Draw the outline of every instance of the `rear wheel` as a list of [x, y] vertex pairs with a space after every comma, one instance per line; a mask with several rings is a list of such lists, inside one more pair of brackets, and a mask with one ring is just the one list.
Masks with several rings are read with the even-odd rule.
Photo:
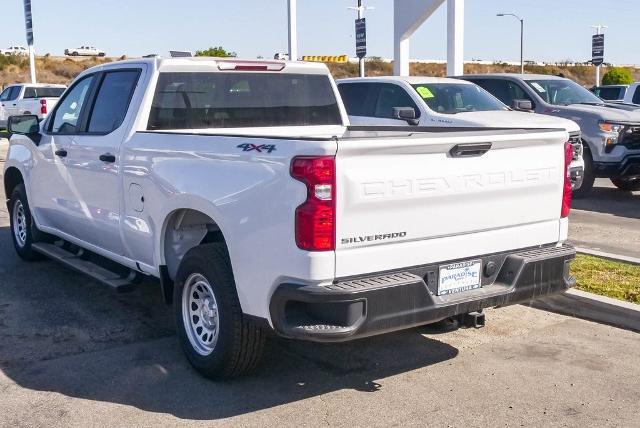
[[617, 177], [611, 178], [611, 182], [619, 189], [625, 191], [640, 191], [640, 177], [634, 176], [636, 177]]
[[577, 199], [584, 198], [588, 196], [592, 189], [595, 181], [595, 174], [593, 162], [592, 157], [590, 152], [587, 148], [585, 143], [583, 143], [584, 174], [582, 183], [579, 189], [573, 191], [572, 196]]
[[203, 375], [212, 379], [226, 379], [236, 377], [251, 371], [257, 366], [262, 352], [264, 341], [264, 332], [244, 316], [240, 306], [226, 246], [219, 243], [213, 243], [198, 246], [188, 251], [179, 268], [174, 289], [174, 312], [179, 340], [189, 362]]

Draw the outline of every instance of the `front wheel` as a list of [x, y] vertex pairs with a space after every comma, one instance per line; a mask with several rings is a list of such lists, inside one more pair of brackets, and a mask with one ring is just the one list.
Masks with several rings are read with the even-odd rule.
[[191, 365], [203, 375], [212, 379], [229, 379], [252, 371], [257, 365], [260, 359], [264, 342], [264, 332], [243, 315], [239, 302], [229, 258], [225, 244], [213, 243], [198, 246], [189, 250], [183, 259], [177, 272], [174, 290], [174, 312], [179, 341]]
[[37, 230], [31, 214], [24, 184], [18, 184], [12, 192], [9, 204], [10, 210], [10, 225], [13, 243], [16, 251], [22, 259], [30, 261], [42, 258], [40, 254], [36, 252], [32, 249], [32, 244], [36, 242], [46, 240], [49, 236]]
[[[584, 167], [583, 180], [581, 185], [579, 189], [573, 191], [572, 195], [575, 199], [579, 199], [587, 197], [591, 191], [593, 187], [595, 180], [595, 174], [592, 157], [590, 151], [585, 148], [583, 150]], [[586, 142], [582, 144], [585, 146]]]
[[611, 182], [619, 189], [625, 191], [640, 191], [640, 177], [617, 177], [611, 178]]

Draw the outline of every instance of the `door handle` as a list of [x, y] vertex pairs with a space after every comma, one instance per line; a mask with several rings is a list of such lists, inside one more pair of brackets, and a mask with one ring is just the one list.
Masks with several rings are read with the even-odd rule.
[[474, 157], [481, 156], [490, 150], [492, 146], [492, 143], [469, 143], [467, 144], [459, 144], [454, 146], [450, 151], [450, 155], [453, 157]]
[[66, 157], [68, 153], [67, 152], [65, 149], [59, 149], [54, 152], [56, 156], [61, 157]]
[[116, 158], [115, 155], [108, 153], [106, 153], [99, 156], [99, 160], [104, 162], [111, 163], [115, 162]]

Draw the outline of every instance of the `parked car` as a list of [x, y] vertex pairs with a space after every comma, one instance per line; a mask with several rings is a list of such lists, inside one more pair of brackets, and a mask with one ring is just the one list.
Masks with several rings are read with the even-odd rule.
[[596, 177], [610, 178], [613, 184], [620, 189], [625, 191], [640, 190], [640, 110], [635, 106], [605, 102], [583, 87], [568, 79], [550, 75], [524, 74], [486, 74], [482, 75], [467, 75], [458, 77], [478, 84], [506, 104], [518, 110], [525, 110], [553, 116], [568, 118], [577, 122], [581, 129], [584, 151], [585, 171], [582, 186], [575, 194], [579, 197], [587, 195], [591, 189]]
[[7, 86], [0, 94], [0, 128], [6, 127], [8, 118], [13, 115], [34, 114], [41, 120], [51, 111], [66, 88], [64, 85], [48, 84], [17, 84]]
[[573, 146], [574, 153], [570, 169], [573, 190], [580, 189], [584, 173], [580, 127], [571, 120], [516, 111], [512, 110], [496, 98], [478, 86], [465, 81], [447, 78], [425, 77], [397, 77], [372, 77], [343, 79], [336, 81], [352, 125], [389, 125], [400, 126], [404, 125], [448, 127], [493, 127], [516, 128], [561, 128], [569, 132], [569, 140]]
[[96, 56], [103, 57], [106, 55], [105, 51], [96, 48], [92, 46], [83, 46], [78, 48], [69, 48], [65, 49], [65, 55], [70, 56]]
[[593, 88], [593, 92], [601, 98], [608, 101], [619, 102], [629, 104], [640, 105], [640, 82], [636, 82], [630, 85], [605, 85]]
[[177, 334], [188, 360], [200, 373], [213, 378], [231, 378], [252, 369], [258, 361], [268, 329], [286, 338], [327, 342], [344, 341], [458, 317], [481, 325], [482, 308], [515, 304], [567, 289], [575, 283], [568, 270], [576, 250], [566, 245], [571, 187], [567, 172], [573, 154], [566, 130], [516, 129], [448, 130], [442, 127], [423, 132], [370, 127], [349, 130], [347, 115], [329, 71], [324, 64], [191, 58], [152, 58], [111, 63], [90, 69], [80, 74], [45, 121], [39, 123], [37, 116], [13, 116], [8, 124], [12, 135], [3, 174], [14, 247], [23, 260], [31, 260], [42, 254], [88, 274], [117, 291], [129, 290], [141, 275], [159, 278], [163, 297], [173, 303]]
[[601, 86], [594, 86], [591, 90], [595, 95], [602, 99], [606, 101], [615, 102], [623, 102], [626, 93], [630, 85], [603, 85]]
[[0, 49], [0, 54], [3, 55], [11, 55], [26, 56], [30, 55], [28, 49], [22, 46], [12, 46], [5, 49]]

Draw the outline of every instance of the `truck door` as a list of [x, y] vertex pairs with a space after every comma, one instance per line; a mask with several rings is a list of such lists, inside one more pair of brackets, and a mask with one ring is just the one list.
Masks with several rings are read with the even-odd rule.
[[[4, 122], [11, 116], [19, 114], [18, 107], [18, 99], [23, 86], [11, 86], [5, 90], [2, 94], [5, 97], [0, 101], [0, 106], [4, 111]], [[0, 120], [2, 120], [1, 116]]]
[[101, 73], [97, 76], [89, 111], [85, 118], [84, 132], [71, 142], [68, 152], [67, 166], [76, 199], [82, 203], [83, 207], [74, 227], [79, 239], [115, 254], [125, 255], [124, 247], [120, 232], [120, 216], [122, 191], [119, 150], [128, 128], [126, 119], [134, 116], [129, 106], [142, 72], [141, 68], [130, 68], [114, 69]]
[[84, 208], [81, 200], [76, 197], [77, 192], [72, 183], [68, 171], [68, 156], [71, 144], [82, 134], [82, 118], [87, 110], [86, 105], [95, 80], [95, 75], [88, 75], [77, 81], [74, 85], [64, 96], [43, 127], [41, 142], [35, 148], [37, 152], [37, 165], [31, 171], [28, 185], [29, 199], [32, 211], [39, 225], [53, 228], [64, 233], [75, 236], [75, 223], [74, 219], [79, 217], [81, 212]]

